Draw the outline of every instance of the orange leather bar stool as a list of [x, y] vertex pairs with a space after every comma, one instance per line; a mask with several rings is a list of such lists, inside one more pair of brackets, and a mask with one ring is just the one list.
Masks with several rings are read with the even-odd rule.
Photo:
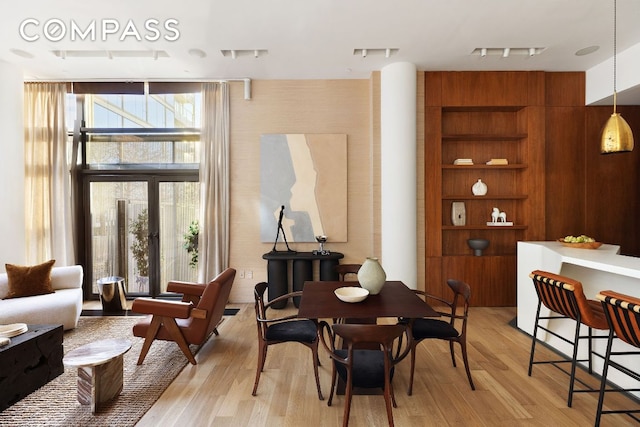
[[[603, 414], [625, 413], [636, 421], [640, 423], [640, 408], [630, 409], [603, 410], [604, 399], [607, 392], [639, 392], [640, 388], [607, 388], [607, 376], [609, 368], [613, 368], [631, 377], [640, 384], [640, 373], [638, 369], [638, 359], [634, 357], [635, 365], [632, 370], [629, 356], [640, 356], [640, 351], [612, 351], [612, 345], [615, 338], [621, 340], [632, 346], [640, 349], [640, 298], [633, 297], [608, 290], [600, 292], [596, 297], [602, 304], [610, 329], [602, 376], [595, 426], [598, 427]], [[627, 359], [625, 364], [620, 363], [623, 359]], [[616, 361], [611, 359], [615, 355]]]
[[[587, 299], [584, 294], [581, 282], [567, 277], [539, 270], [535, 270], [530, 274], [539, 299], [534, 327], [528, 372], [531, 377], [533, 364], [553, 364], [570, 363], [570, 380], [567, 404], [571, 408], [573, 393], [581, 392], [594, 392], [598, 390], [588, 389], [575, 390], [574, 386], [576, 379], [576, 362], [588, 362], [588, 372], [592, 374], [592, 357], [594, 353], [592, 343], [594, 338], [606, 338], [606, 336], [594, 336], [591, 330], [610, 330], [604, 312], [599, 301]], [[534, 353], [539, 329], [554, 336], [571, 345], [573, 350], [571, 359], [565, 359], [538, 361], [534, 361]], [[567, 338], [546, 327], [546, 321], [551, 319], [567, 319], [575, 321], [575, 331], [573, 340]], [[587, 359], [578, 359], [578, 349], [579, 339], [588, 339], [589, 347]], [[541, 316], [540, 313], [542, 304], [553, 313], [549, 316]], [[586, 325], [588, 329], [588, 335], [580, 335], [581, 325]]]

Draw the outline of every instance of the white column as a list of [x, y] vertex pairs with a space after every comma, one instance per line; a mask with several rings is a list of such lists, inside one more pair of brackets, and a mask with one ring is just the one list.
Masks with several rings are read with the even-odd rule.
[[416, 170], [416, 106], [417, 72], [415, 64], [403, 62], [387, 65], [381, 71], [381, 262], [389, 280], [400, 280], [414, 290], [417, 286], [417, 225], [416, 216], [417, 210], [416, 193], [417, 189]]
[[0, 60], [0, 92], [2, 96], [0, 103], [0, 128], [2, 132], [0, 163], [0, 205], [2, 209], [0, 224], [0, 234], [4, 243], [0, 245], [0, 271], [5, 272], [5, 263], [18, 264], [25, 264], [25, 254], [24, 161], [23, 97], [23, 79], [22, 72], [17, 68]]

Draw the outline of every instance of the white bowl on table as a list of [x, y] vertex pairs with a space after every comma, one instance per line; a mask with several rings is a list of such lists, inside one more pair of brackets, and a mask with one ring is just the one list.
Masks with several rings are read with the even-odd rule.
[[367, 298], [369, 294], [369, 290], [359, 287], [354, 287], [343, 287], [339, 288], [334, 291], [335, 294], [341, 301], [349, 303], [355, 303], [360, 302]]

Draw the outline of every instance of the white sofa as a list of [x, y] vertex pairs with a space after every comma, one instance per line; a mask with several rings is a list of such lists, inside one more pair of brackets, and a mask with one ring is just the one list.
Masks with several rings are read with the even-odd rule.
[[8, 292], [8, 279], [6, 273], [0, 273], [0, 324], [22, 323], [33, 324], [62, 324], [65, 331], [76, 327], [82, 310], [83, 298], [82, 284], [83, 280], [83, 266], [76, 265], [68, 266], [53, 267], [51, 273], [51, 282], [54, 293], [42, 295], [6, 299]]

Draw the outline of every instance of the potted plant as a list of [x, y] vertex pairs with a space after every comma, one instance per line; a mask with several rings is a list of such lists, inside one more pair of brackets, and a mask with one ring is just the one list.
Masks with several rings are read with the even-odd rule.
[[130, 248], [136, 264], [136, 282], [138, 286], [138, 290], [145, 290], [143, 286], [148, 285], [149, 267], [149, 240], [148, 217], [148, 212], [146, 208], [140, 212], [135, 220], [129, 225], [129, 232], [133, 235], [134, 239]]
[[190, 255], [189, 267], [196, 268], [198, 261], [198, 247], [199, 225], [198, 221], [194, 219], [189, 226], [187, 233], [184, 234], [184, 240], [183, 247]]

